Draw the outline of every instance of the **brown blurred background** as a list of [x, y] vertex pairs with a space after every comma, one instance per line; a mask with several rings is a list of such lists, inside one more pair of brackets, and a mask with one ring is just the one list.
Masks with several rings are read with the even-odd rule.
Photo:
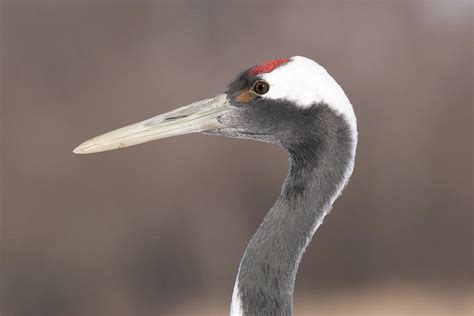
[[287, 169], [286, 153], [270, 144], [197, 135], [182, 136], [124, 150], [88, 156], [72, 155], [71, 150], [81, 142], [100, 133], [221, 92], [238, 71], [264, 60], [302, 54], [323, 64], [344, 88], [358, 115], [360, 136], [357, 162], [352, 181], [313, 240], [302, 261], [296, 285], [295, 315], [469, 315], [474, 305], [472, 246], [472, 192], [473, 10], [472, 1], [263, 2], [237, 2], [53, 1], [0, 1], [1, 87], [0, 129], [1, 175], [1, 315], [227, 315], [236, 270], [247, 242], [278, 194]]

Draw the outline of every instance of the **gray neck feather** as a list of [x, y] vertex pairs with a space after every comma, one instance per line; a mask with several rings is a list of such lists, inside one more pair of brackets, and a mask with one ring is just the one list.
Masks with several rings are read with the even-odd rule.
[[341, 192], [352, 172], [355, 153], [355, 139], [353, 133], [344, 124], [329, 134], [335, 136], [328, 139], [326, 133], [324, 137], [312, 137], [311, 141], [294, 146], [283, 146], [288, 150], [290, 158], [290, 168], [279, 197], [266, 216], [247, 247], [241, 262], [234, 291], [231, 314], [252, 315], [292, 315], [293, 292], [296, 274], [301, 258], [315, 231], [331, 208], [334, 201]]

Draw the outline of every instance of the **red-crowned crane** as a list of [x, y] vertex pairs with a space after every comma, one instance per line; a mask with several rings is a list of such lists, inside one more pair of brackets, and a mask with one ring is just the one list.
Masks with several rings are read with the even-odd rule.
[[239, 267], [233, 292], [230, 314], [234, 316], [277, 315], [292, 315], [294, 284], [297, 271], [302, 255], [316, 230], [331, 209], [335, 200], [341, 193], [353, 172], [357, 141], [357, 122], [352, 106], [343, 90], [321, 65], [308, 58], [297, 56], [288, 59], [273, 60], [249, 68], [237, 76], [224, 93], [212, 98], [196, 102], [169, 112], [107, 133], [84, 142], [73, 151], [79, 155], [121, 148], [163, 138], [195, 132], [274, 143], [285, 149], [289, 155], [290, 167], [279, 197], [248, 244]]

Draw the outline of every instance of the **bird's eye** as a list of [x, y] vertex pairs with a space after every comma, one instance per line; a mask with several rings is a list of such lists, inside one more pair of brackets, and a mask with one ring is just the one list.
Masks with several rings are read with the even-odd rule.
[[252, 90], [256, 93], [260, 95], [266, 94], [269, 90], [269, 88], [270, 88], [268, 83], [262, 80], [258, 80], [253, 86]]

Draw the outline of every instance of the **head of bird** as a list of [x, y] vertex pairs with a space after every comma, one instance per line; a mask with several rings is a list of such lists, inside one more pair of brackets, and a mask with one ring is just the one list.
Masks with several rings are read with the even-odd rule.
[[344, 128], [356, 130], [356, 119], [351, 105], [343, 90], [324, 68], [312, 60], [304, 57], [296, 56], [289, 59], [272, 60], [252, 67], [239, 74], [228, 86], [224, 93], [174, 110], [93, 138], [83, 143], [74, 149], [74, 153], [83, 154], [93, 153], [126, 147], [158, 139], [197, 132], [236, 138], [252, 139], [278, 144], [290, 150], [296, 145], [315, 140], [328, 130], [324, 125], [335, 123], [329, 117], [338, 117], [345, 124]]

